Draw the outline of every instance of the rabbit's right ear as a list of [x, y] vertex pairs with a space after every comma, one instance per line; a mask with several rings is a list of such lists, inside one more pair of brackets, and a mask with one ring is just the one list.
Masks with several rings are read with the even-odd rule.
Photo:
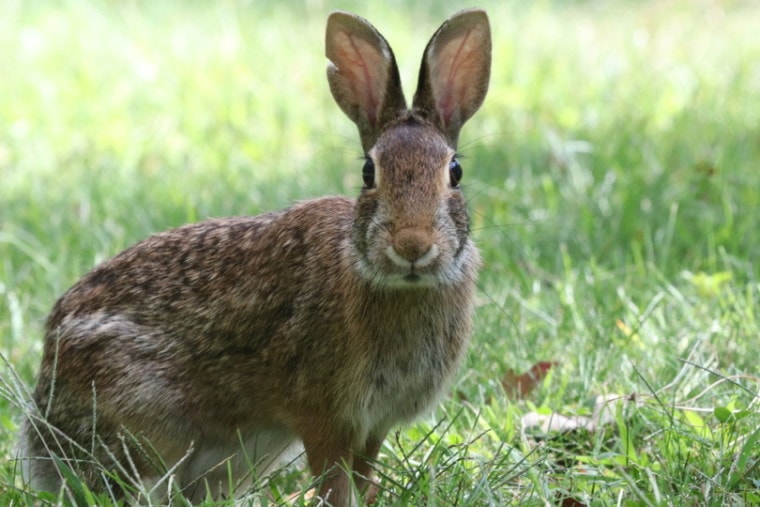
[[343, 111], [358, 127], [363, 148], [366, 153], [374, 144], [380, 132], [387, 122], [397, 117], [399, 113], [406, 110], [406, 102], [403, 94], [398, 70], [392, 50], [381, 34], [366, 20], [353, 14], [341, 11], [334, 11], [328, 18], [326, 32], [326, 55], [330, 62], [327, 68], [327, 77], [333, 97]]

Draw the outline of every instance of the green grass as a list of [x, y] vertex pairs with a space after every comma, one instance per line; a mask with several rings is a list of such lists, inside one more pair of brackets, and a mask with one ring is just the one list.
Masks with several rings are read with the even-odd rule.
[[[480, 2], [490, 13], [495, 40], [492, 83], [486, 105], [464, 129], [460, 144], [476, 238], [484, 257], [472, 350], [450, 396], [429, 417], [390, 436], [381, 453], [381, 504], [485, 505], [561, 503], [566, 497], [592, 505], [747, 505], [760, 502], [759, 374], [760, 312], [760, 7], [756, 3], [678, 0], [654, 2], [515, 2]], [[337, 2], [130, 2], [126, 1], [5, 2], [0, 10], [0, 261], [0, 381], [0, 505], [25, 505], [37, 497], [23, 487], [12, 459], [24, 387], [32, 386], [41, 352], [43, 320], [56, 298], [90, 267], [151, 233], [210, 216], [253, 214], [317, 195], [354, 194], [361, 182], [356, 130], [332, 101], [324, 76], [323, 35], [325, 17], [332, 8], [355, 10], [372, 21], [393, 44], [409, 94], [426, 39], [449, 13], [467, 5], [456, 2], [381, 3]], [[599, 394], [627, 397], [614, 406], [611, 423], [595, 430], [548, 434], [520, 425], [526, 413], [588, 415]], [[526, 401], [507, 398], [499, 382], [507, 368], [521, 371], [544, 359], [560, 363]], [[261, 493], [275, 499], [308, 485], [310, 478], [298, 469], [285, 471]]]

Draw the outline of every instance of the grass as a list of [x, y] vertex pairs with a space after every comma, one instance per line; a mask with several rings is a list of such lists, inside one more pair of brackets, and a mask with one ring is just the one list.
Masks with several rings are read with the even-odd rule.
[[[381, 504], [472, 505], [747, 505], [760, 502], [760, 446], [757, 351], [760, 334], [760, 56], [759, 7], [754, 3], [674, 0], [654, 2], [481, 2], [490, 12], [495, 39], [492, 84], [484, 109], [465, 127], [460, 142], [475, 235], [486, 262], [481, 277], [473, 346], [453, 392], [432, 415], [390, 436], [381, 453]], [[409, 94], [426, 38], [460, 2], [377, 3], [337, 2], [121, 2], [70, 0], [63, 2], [5, 2], [0, 13], [0, 231], [0, 352], [5, 361], [0, 369], [0, 504], [63, 503], [23, 488], [12, 456], [26, 388], [32, 385], [41, 353], [43, 320], [56, 298], [90, 267], [153, 232], [211, 216], [257, 213], [320, 194], [354, 194], [360, 183], [359, 143], [353, 126], [332, 102], [324, 77], [323, 36], [325, 14], [333, 8], [351, 9], [371, 19], [393, 44]], [[598, 395], [616, 396], [607, 425], [565, 433], [523, 426], [527, 413], [590, 416]], [[560, 363], [526, 400], [507, 397], [500, 381], [507, 369], [522, 371], [545, 359]], [[287, 469], [257, 495], [273, 503], [310, 483], [307, 474]]]

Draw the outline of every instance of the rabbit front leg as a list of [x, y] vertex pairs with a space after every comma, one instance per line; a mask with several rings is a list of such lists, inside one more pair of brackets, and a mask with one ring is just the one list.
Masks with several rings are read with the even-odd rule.
[[363, 449], [361, 449], [354, 455], [353, 462], [354, 479], [357, 490], [363, 495], [365, 504], [374, 504], [378, 491], [378, 486], [373, 480], [374, 471], [371, 464], [375, 462], [381, 446], [385, 438], [385, 433], [381, 436], [375, 435], [370, 435], [365, 442]]
[[348, 427], [339, 429], [333, 423], [332, 427], [328, 425], [311, 425], [310, 431], [301, 434], [308, 461], [313, 474], [321, 479], [318, 493], [319, 499], [334, 507], [347, 507], [373, 502], [378, 490], [372, 480], [373, 470], [371, 466], [377, 456], [385, 435], [371, 435], [363, 439], [357, 439], [355, 431]]
[[347, 470], [351, 470], [353, 458], [351, 448], [353, 432], [349, 429], [345, 429], [313, 424], [309, 430], [301, 435], [308, 462], [313, 475], [320, 479], [318, 494], [320, 501], [327, 505], [335, 507], [349, 507], [360, 504], [353, 491]]

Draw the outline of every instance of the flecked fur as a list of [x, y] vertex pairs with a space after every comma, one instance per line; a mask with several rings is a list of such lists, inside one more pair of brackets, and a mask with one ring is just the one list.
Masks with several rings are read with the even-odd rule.
[[[304, 202], [285, 210], [257, 216], [211, 220], [153, 235], [93, 269], [58, 300], [47, 321], [45, 348], [34, 398], [36, 406], [22, 430], [24, 474], [34, 487], [56, 491], [63, 482], [53, 455], [75, 469], [90, 487], [123, 493], [101, 473], [102, 468], [136, 471], [139, 479], [156, 482], [168, 468], [187, 497], [198, 502], [209, 490], [226, 493], [227, 467], [212, 467], [229, 459], [232, 471], [242, 478], [254, 463], [257, 473], [266, 473], [295, 442], [302, 441], [311, 470], [324, 478], [318, 494], [330, 504], [344, 506], [360, 501], [350, 485], [355, 482], [360, 494], [368, 488], [372, 463], [388, 430], [430, 408], [444, 392], [462, 358], [470, 337], [474, 290], [479, 256], [469, 237], [469, 225], [464, 198], [449, 176], [460, 126], [480, 107], [487, 88], [490, 63], [490, 34], [485, 12], [469, 9], [445, 22], [427, 46], [413, 108], [406, 108], [392, 51], [380, 34], [363, 18], [343, 12], [332, 13], [327, 28], [328, 77], [335, 100], [357, 125], [366, 152], [375, 167], [375, 183], [364, 188], [356, 200], [333, 196]], [[352, 479], [340, 467], [354, 471]]]

